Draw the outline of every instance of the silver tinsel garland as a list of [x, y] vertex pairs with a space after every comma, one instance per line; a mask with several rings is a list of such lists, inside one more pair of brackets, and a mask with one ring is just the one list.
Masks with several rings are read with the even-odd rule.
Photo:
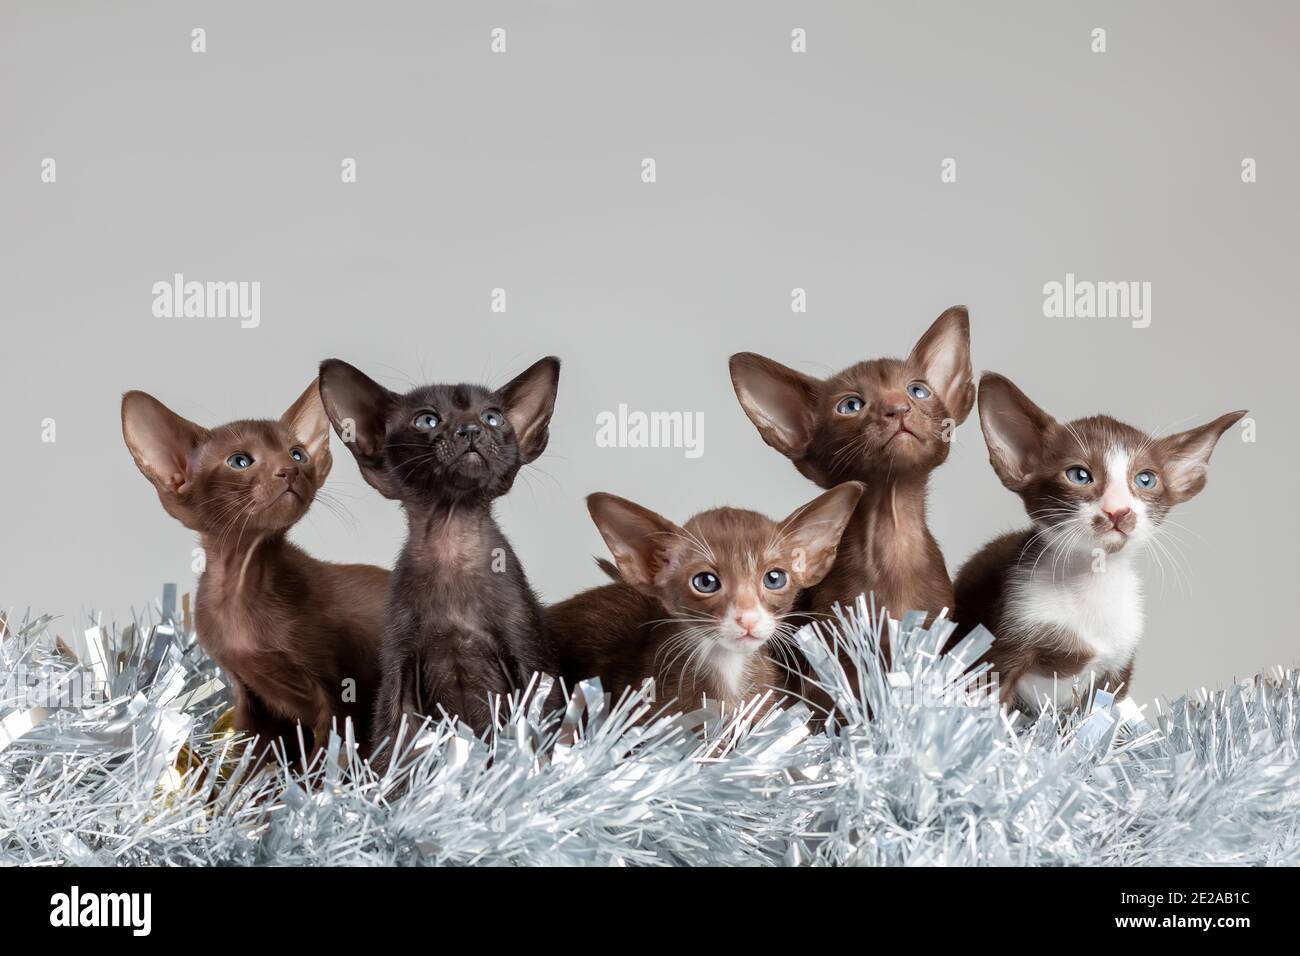
[[[1003, 711], [986, 674], [966, 672], [993, 638], [979, 629], [947, 656], [938, 654], [952, 628], [942, 617], [928, 630], [921, 615], [883, 622], [860, 599], [857, 607], [798, 635], [820, 682], [837, 702], [835, 714], [813, 732], [806, 704], [770, 710], [759, 702], [732, 714], [710, 706], [685, 717], [659, 717], [649, 690], [611, 702], [594, 681], [578, 687], [565, 714], [544, 716], [545, 681], [520, 699], [500, 701], [498, 728], [484, 741], [446, 720], [408, 729], [402, 775], [377, 776], [357, 758], [345, 731], [306, 772], [294, 772], [286, 759], [255, 769], [229, 728], [229, 689], [175, 613], [172, 588], [151, 623], [91, 628], [74, 639], [54, 637], [48, 617], [0, 625], [0, 863], [132, 865], [482, 865], [1081, 864], [1300, 864], [1300, 692], [1295, 671], [1281, 671], [1143, 715], [1129, 702], [1079, 687], [1080, 708], [1028, 718]], [[885, 626], [890, 629], [891, 666], [878, 653]], [[837, 649], [856, 665], [846, 675]]]

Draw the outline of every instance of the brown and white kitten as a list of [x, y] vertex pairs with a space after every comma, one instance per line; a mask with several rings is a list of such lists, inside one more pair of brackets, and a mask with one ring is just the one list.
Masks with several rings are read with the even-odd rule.
[[928, 474], [948, 458], [953, 429], [967, 418], [975, 398], [970, 358], [969, 318], [965, 307], [955, 306], [944, 312], [919, 340], [907, 358], [862, 361], [826, 379], [813, 378], [754, 353], [738, 353], [730, 359], [731, 377], [739, 402], [766, 442], [791, 460], [800, 472], [825, 489], [847, 480], [863, 481], [867, 488], [842, 538], [833, 570], [801, 600], [801, 608], [818, 615], [828, 615], [835, 603], [850, 605], [859, 594], [875, 592], [876, 603], [898, 618], [907, 610], [922, 610], [932, 615], [952, 605], [952, 584], [941, 552], [925, 521]]
[[585, 591], [547, 610], [567, 684], [597, 675], [615, 697], [652, 676], [658, 699], [680, 713], [695, 709], [706, 698], [734, 706], [785, 682], [783, 675], [795, 625], [789, 622], [798, 592], [821, 581], [833, 564], [840, 537], [863, 491], [860, 484], [849, 481], [822, 495], [778, 523], [747, 509], [719, 508], [699, 513], [680, 527], [660, 515], [624, 499], [603, 493], [588, 497], [589, 510], [617, 563], [618, 583]]
[[259, 737], [258, 751], [277, 741], [293, 756], [298, 752], [297, 722], [312, 753], [326, 745], [332, 720], [343, 734], [342, 718], [351, 716], [362, 752], [370, 743], [369, 729], [378, 685], [378, 641], [389, 574], [378, 567], [317, 561], [287, 540], [287, 531], [305, 515], [330, 471], [329, 425], [314, 382], [278, 420], [240, 420], [208, 430], [183, 418], [143, 391], [125, 393], [121, 410], [124, 439], [139, 469], [156, 489], [164, 510], [199, 535], [206, 560], [197, 591], [196, 622], [200, 645], [225, 671], [233, 687], [236, 730]]
[[1037, 711], [1045, 698], [1067, 707], [1074, 701], [1076, 679], [1085, 695], [1090, 686], [1126, 694], [1143, 625], [1141, 582], [1136, 564], [1139, 551], [1156, 538], [1170, 508], [1198, 494], [1205, 485], [1209, 458], [1220, 436], [1247, 413], [1229, 412], [1206, 425], [1159, 439], [1101, 414], [1061, 424], [1037, 406], [1006, 377], [986, 372], [979, 385], [979, 414], [992, 465], [1004, 485], [1022, 497], [1033, 526], [991, 541], [962, 567], [956, 580], [956, 619], [964, 630], [982, 623], [996, 638], [986, 657], [998, 675], [1003, 701]]
[[[376, 767], [387, 768], [393, 752], [380, 742], [395, 741], [404, 716], [416, 719], [407, 729], [413, 733], [423, 716], [455, 715], [480, 734], [494, 722], [491, 696], [525, 690], [534, 674], [555, 674], [556, 668], [541, 608], [519, 561], [492, 513], [493, 502], [511, 489], [520, 470], [546, 450], [561, 364], [550, 356], [539, 361], [497, 390], [475, 384], [430, 384], [403, 394], [392, 392], [347, 363], [333, 358], [321, 364], [320, 391], [329, 418], [355, 457], [364, 478], [382, 494], [401, 503], [407, 517], [408, 535], [391, 577], [381, 655], [382, 683], [375, 712]], [[546, 704], [554, 710], [564, 703], [558, 682]]]

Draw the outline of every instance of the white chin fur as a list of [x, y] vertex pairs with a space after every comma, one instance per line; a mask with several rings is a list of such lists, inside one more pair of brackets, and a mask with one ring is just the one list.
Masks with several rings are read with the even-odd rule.
[[732, 653], [747, 655], [755, 652], [766, 643], [765, 639], [748, 638], [743, 636], [739, 630], [734, 630], [720, 635], [716, 642], [721, 649]]

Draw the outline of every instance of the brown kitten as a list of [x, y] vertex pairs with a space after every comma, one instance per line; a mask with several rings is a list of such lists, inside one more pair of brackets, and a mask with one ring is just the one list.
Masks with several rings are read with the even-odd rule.
[[1205, 485], [1209, 458], [1219, 437], [1246, 412], [1231, 412], [1202, 427], [1158, 439], [1107, 416], [1094, 416], [1060, 424], [1004, 377], [986, 372], [979, 385], [979, 414], [992, 465], [1005, 486], [1022, 497], [1033, 526], [991, 541], [962, 567], [956, 580], [956, 619], [964, 630], [983, 623], [997, 638], [985, 657], [998, 675], [1003, 701], [1037, 711], [1045, 697], [1064, 707], [1074, 703], [1074, 681], [1085, 695], [1090, 686], [1126, 694], [1143, 625], [1141, 584], [1135, 554], [1156, 538], [1170, 508], [1198, 494]]
[[766, 442], [791, 460], [801, 473], [826, 489], [846, 480], [864, 481], [866, 490], [841, 541], [833, 569], [799, 604], [814, 615], [828, 615], [836, 602], [848, 606], [861, 594], [874, 592], [877, 606], [900, 618], [906, 610], [921, 610], [933, 615], [953, 603], [952, 586], [941, 551], [925, 523], [928, 474], [948, 457], [952, 430], [967, 418], [974, 401], [967, 309], [957, 305], [941, 314], [904, 360], [879, 359], [860, 362], [822, 381], [752, 353], [738, 353], [730, 359], [731, 377], [739, 402]]
[[[535, 674], [554, 675], [556, 667], [541, 608], [519, 560], [493, 516], [494, 501], [509, 492], [522, 468], [545, 451], [559, 383], [560, 359], [547, 356], [498, 389], [471, 384], [431, 384], [403, 394], [392, 392], [347, 363], [333, 358], [321, 364], [320, 391], [328, 416], [352, 453], [365, 479], [383, 495], [400, 502], [408, 520], [408, 537], [392, 572], [381, 652], [382, 682], [375, 713], [373, 767], [387, 769], [405, 718], [408, 735], [417, 729], [423, 716], [454, 715], [480, 735], [495, 723], [498, 711], [492, 698], [526, 690]], [[548, 711], [563, 707], [563, 690], [556, 682], [546, 703]]]
[[734, 706], [783, 683], [784, 660], [795, 626], [788, 622], [799, 590], [820, 582], [833, 564], [839, 539], [863, 490], [857, 482], [847, 482], [807, 504], [779, 523], [746, 509], [718, 508], [694, 516], [682, 527], [630, 501], [603, 493], [588, 497], [589, 511], [616, 560], [620, 582], [589, 590], [549, 608], [548, 617], [567, 684], [597, 675], [615, 697], [652, 676], [658, 699], [681, 713], [697, 708], [705, 697]]
[[136, 464], [154, 486], [166, 512], [199, 534], [206, 558], [197, 593], [196, 622], [200, 645], [225, 671], [234, 689], [236, 730], [259, 737], [259, 752], [275, 741], [298, 754], [297, 721], [312, 754], [327, 742], [332, 719], [343, 734], [343, 717], [352, 717], [358, 742], [365, 750], [378, 681], [378, 640], [389, 574], [378, 567], [317, 561], [285, 539], [287, 531], [306, 513], [330, 470], [329, 424], [314, 381], [279, 420], [240, 420], [208, 430], [178, 416], [145, 392], [129, 391], [122, 400], [123, 435]]

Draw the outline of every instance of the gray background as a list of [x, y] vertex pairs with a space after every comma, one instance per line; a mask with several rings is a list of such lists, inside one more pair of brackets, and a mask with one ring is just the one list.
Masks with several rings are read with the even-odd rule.
[[[320, 357], [343, 356], [395, 388], [413, 379], [505, 379], [548, 352], [566, 360], [550, 450], [498, 510], [537, 588], [551, 601], [599, 580], [589, 556], [604, 552], [582, 504], [589, 491], [612, 490], [678, 518], [723, 502], [783, 515], [816, 490], [762, 443], [736, 403], [725, 370], [729, 353], [752, 348], [816, 374], [878, 354], [902, 354], [946, 305], [970, 304], [975, 367], [1006, 372], [1046, 409], [1066, 418], [1105, 410], [1144, 428], [1186, 427], [1243, 406], [1258, 420], [1258, 443], [1224, 439], [1205, 494], [1180, 509], [1187, 573], [1180, 583], [1148, 569], [1149, 623], [1134, 691], [1143, 700], [1297, 663], [1295, 632], [1282, 616], [1296, 588], [1297, 449], [1293, 432], [1297, 191], [1297, 14], [1292, 3], [771, 3], [5, 3], [0, 41], [0, 267], [4, 274], [0, 603], [65, 614], [69, 628], [93, 608], [120, 619], [152, 599], [167, 579], [191, 588], [192, 535], [166, 516], [120, 442], [120, 392], [141, 387], [200, 423], [280, 414], [310, 380]], [[996, 482], [973, 421], [932, 485], [932, 526], [954, 568], [985, 539], [1024, 522], [1019, 501]], [[349, 504], [355, 523], [316, 508], [294, 536], [319, 557], [390, 563], [403, 538], [398, 509], [364, 486], [342, 446], [329, 484]], [[150, 286], [180, 270], [191, 280], [261, 280], [262, 327], [241, 331], [236, 320], [154, 319]], [[1152, 281], [1153, 324], [1043, 318], [1042, 285], [1070, 271], [1085, 279]], [[595, 447], [595, 415], [623, 402], [635, 409], [705, 412], [705, 453]], [[489, 53], [490, 28], [508, 29], [508, 54]], [[339, 183], [340, 160], [357, 158], [359, 183]], [[808, 290], [808, 315], [789, 312], [793, 287]], [[506, 287], [509, 313], [490, 314], [489, 293]], [[957, 158], [958, 183], [940, 184], [939, 162]], [[1107, 28], [1109, 52], [1090, 53], [1090, 30]], [[1257, 158], [1259, 183], [1241, 184], [1240, 161]], [[208, 30], [208, 53], [189, 52], [193, 26]], [[808, 53], [790, 53], [791, 28], [808, 30]], [[58, 160], [58, 184], [39, 182], [44, 156]], [[640, 183], [640, 160], [657, 159], [658, 183]], [[57, 419], [57, 443], [40, 442], [42, 418]]]

